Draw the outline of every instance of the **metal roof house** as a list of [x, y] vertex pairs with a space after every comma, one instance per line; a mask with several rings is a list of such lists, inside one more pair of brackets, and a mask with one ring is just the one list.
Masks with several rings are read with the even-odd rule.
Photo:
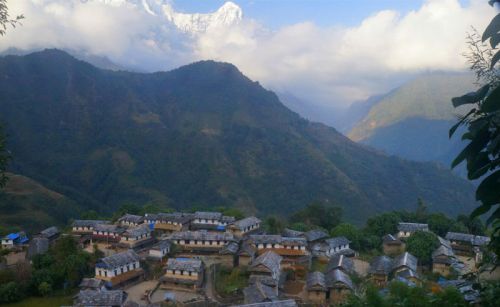
[[412, 234], [418, 231], [429, 231], [429, 229], [428, 224], [416, 223], [406, 223], [402, 222], [398, 224], [398, 235], [397, 233], [398, 238], [408, 238]]
[[20, 232], [16, 233], [11, 233], [2, 238], [1, 241], [2, 248], [8, 249], [28, 243], [29, 239], [28, 238], [24, 232]]

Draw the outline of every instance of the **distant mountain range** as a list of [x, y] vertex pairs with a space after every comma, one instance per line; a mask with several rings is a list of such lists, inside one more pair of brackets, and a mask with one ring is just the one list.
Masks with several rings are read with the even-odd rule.
[[465, 145], [458, 137], [449, 140], [448, 131], [456, 121], [458, 115], [465, 113], [466, 109], [455, 110], [451, 103], [451, 98], [475, 89], [474, 78], [471, 74], [461, 73], [429, 73], [418, 77], [391, 92], [375, 102], [362, 119], [352, 128], [348, 134], [351, 139], [363, 143], [404, 158], [420, 161], [437, 161], [449, 166], [452, 160]]
[[439, 210], [453, 216], [460, 212], [468, 212], [475, 205], [472, 185], [433, 163], [411, 162], [387, 155], [355, 143], [328, 126], [308, 121], [286, 108], [274, 94], [243, 75], [231, 64], [206, 61], [191, 64], [169, 72], [146, 74], [102, 70], [58, 50], [48, 50], [24, 56], [7, 56], [0, 59], [0, 119], [9, 135], [8, 144], [14, 158], [11, 165], [12, 172], [28, 177], [77, 204], [79, 210], [94, 209], [108, 213], [125, 203], [163, 203], [175, 208], [234, 206], [256, 214], [288, 214], [315, 200], [342, 206], [349, 221], [359, 222], [376, 213], [396, 209], [414, 209], [417, 197], [422, 197], [432, 210]]

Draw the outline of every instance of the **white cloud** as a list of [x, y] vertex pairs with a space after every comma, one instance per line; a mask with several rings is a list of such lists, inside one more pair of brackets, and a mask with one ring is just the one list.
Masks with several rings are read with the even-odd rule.
[[15, 47], [25, 49], [47, 47], [81, 49], [99, 55], [106, 55], [120, 64], [138, 66], [148, 70], [168, 69], [197, 60], [212, 59], [233, 63], [252, 79], [259, 80], [266, 86], [282, 91], [286, 91], [320, 104], [343, 104], [389, 90], [410, 75], [427, 70], [460, 70], [466, 67], [462, 54], [465, 50], [465, 34], [472, 24], [479, 29], [483, 29], [496, 12], [483, 0], [473, 0], [466, 6], [462, 6], [458, 0], [427, 0], [418, 10], [402, 15], [394, 11], [380, 11], [367, 18], [357, 26], [349, 28], [333, 27], [320, 27], [310, 22], [295, 24], [273, 31], [249, 18], [230, 27], [214, 27], [204, 33], [188, 35], [176, 31], [164, 18], [151, 15], [134, 7], [119, 5], [111, 6], [94, 2], [83, 3], [69, 0], [9, 0], [13, 15], [23, 12], [26, 17], [22, 27], [9, 32], [2, 40], [0, 49]]

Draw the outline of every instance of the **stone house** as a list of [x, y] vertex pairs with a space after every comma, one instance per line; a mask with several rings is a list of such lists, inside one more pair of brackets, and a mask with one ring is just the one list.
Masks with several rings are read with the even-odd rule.
[[395, 255], [402, 254], [405, 250], [405, 243], [396, 236], [395, 236], [391, 234], [387, 234], [382, 238], [383, 242], [383, 253], [390, 256]]
[[325, 255], [329, 258], [335, 255], [339, 254], [350, 255], [354, 255], [354, 251], [350, 249], [350, 245], [349, 247], [350, 241], [346, 238], [342, 236], [340, 237], [331, 238], [326, 240], [325, 239], [326, 246]]
[[333, 270], [340, 270], [347, 274], [351, 274], [355, 272], [354, 267], [354, 263], [352, 259], [346, 256], [341, 254], [339, 254], [332, 256], [329, 261], [325, 272], [327, 273]]
[[175, 232], [184, 231], [188, 230], [193, 214], [187, 213], [176, 212], [174, 213], [166, 213], [150, 214], [146, 214], [144, 218], [145, 223], [152, 225], [154, 225], [154, 230], [169, 233]]
[[249, 271], [251, 275], [251, 279], [254, 281], [259, 281], [266, 280], [265, 284], [276, 287], [276, 292], [279, 285], [281, 273], [281, 263], [283, 258], [275, 252], [271, 251], [267, 251], [256, 258], [251, 264], [249, 268]]
[[428, 224], [414, 223], [406, 223], [402, 222], [398, 224], [398, 230], [397, 237], [400, 238], [407, 238], [411, 236], [414, 233], [418, 231], [429, 231]]
[[144, 217], [142, 216], [129, 214], [125, 214], [125, 215], [119, 218], [117, 222], [118, 222], [119, 225], [129, 227], [136, 227], [144, 223]]
[[104, 289], [104, 282], [102, 279], [94, 278], [83, 278], [79, 286], [80, 290], [99, 290]]
[[219, 212], [210, 212], [198, 211], [195, 212], [191, 221], [190, 230], [197, 230], [220, 231], [226, 231], [226, 227], [230, 224], [235, 222], [235, 217], [225, 216]]
[[326, 277], [327, 285], [329, 292], [327, 296], [328, 301], [330, 305], [336, 306], [340, 305], [345, 302], [347, 298], [354, 290], [354, 286], [350, 277], [345, 272], [341, 270], [336, 269], [327, 273]]
[[171, 241], [183, 249], [184, 251], [194, 253], [217, 253], [221, 250], [228, 244], [235, 241], [234, 236], [230, 233], [211, 232], [200, 230], [202, 231], [190, 231], [176, 232], [172, 234], [169, 238]]
[[161, 240], [149, 249], [149, 257], [156, 259], [162, 260], [163, 258], [167, 257], [168, 253], [169, 253], [171, 248], [171, 244], [170, 240]]
[[38, 236], [41, 237], [48, 239], [51, 244], [56, 240], [58, 239], [61, 233], [59, 229], [55, 226], [52, 226], [41, 231]]
[[387, 256], [383, 255], [384, 256], [379, 256], [374, 258], [370, 264], [368, 271], [368, 275], [374, 284], [380, 287], [385, 287], [389, 279], [389, 276], [393, 267], [393, 263], [392, 259]]
[[144, 273], [140, 265], [140, 257], [132, 250], [127, 250], [129, 251], [119, 253], [103, 258], [96, 264], [95, 273], [95, 278], [102, 279], [111, 287], [116, 287], [142, 278]]
[[325, 305], [327, 301], [327, 295], [329, 291], [328, 287], [327, 287], [325, 275], [321, 272], [315, 271], [317, 272], [312, 272], [307, 275], [306, 280], [306, 284], [307, 298], [309, 302], [315, 305]]
[[115, 243], [120, 241], [121, 237], [121, 236], [125, 231], [125, 229], [119, 226], [111, 224], [96, 224], [93, 230], [92, 239], [96, 241], [100, 241], [110, 243]]
[[[278, 295], [275, 288], [272, 287], [260, 282], [256, 282], [258, 283], [254, 283], [243, 289], [244, 299], [244, 304], [251, 304], [247, 306], [253, 306], [253, 304], [262, 304], [271, 303], [279, 300]], [[268, 305], [263, 305], [266, 306]]]
[[203, 262], [199, 259], [183, 258], [170, 258], [167, 262], [165, 274], [161, 279], [163, 289], [164, 288], [181, 288], [191, 290], [196, 290], [202, 287], [203, 282], [204, 270]]
[[257, 252], [255, 247], [247, 242], [248, 241], [243, 241], [239, 249], [238, 254], [238, 265], [241, 266], [249, 266], [254, 259], [255, 259]]
[[85, 307], [92, 306], [96, 307], [100, 306], [113, 307], [119, 307], [124, 306], [127, 298], [126, 292], [122, 290], [81, 290], [75, 297], [73, 304], [74, 307]]
[[142, 247], [148, 244], [153, 244], [154, 239], [151, 235], [151, 230], [148, 224], [142, 224], [135, 227], [131, 227], [121, 234], [120, 239], [119, 245], [126, 248], [135, 248]]
[[72, 224], [72, 232], [75, 234], [93, 234], [94, 229], [96, 225], [101, 224], [110, 224], [110, 222], [109, 221], [99, 220], [75, 220]]
[[235, 307], [297, 307], [297, 303], [296, 301], [292, 299], [287, 299], [289, 300], [277, 300], [269, 302], [255, 303], [239, 305], [235, 305]]
[[438, 248], [432, 252], [432, 272], [437, 273], [443, 276], [449, 276], [452, 267], [457, 261], [450, 242], [440, 237], [438, 237], [440, 244]]
[[445, 238], [450, 241], [451, 246], [453, 250], [456, 255], [467, 256], [476, 256], [479, 251], [490, 242], [490, 238], [485, 236], [480, 236], [462, 233], [448, 232]]
[[229, 231], [233, 233], [233, 235], [240, 238], [249, 233], [257, 231], [260, 227], [261, 223], [261, 220], [255, 217], [248, 217], [243, 219], [236, 221], [228, 226]]

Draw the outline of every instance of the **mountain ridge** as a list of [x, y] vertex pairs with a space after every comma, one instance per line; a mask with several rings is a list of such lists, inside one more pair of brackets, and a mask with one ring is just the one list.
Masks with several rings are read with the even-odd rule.
[[434, 165], [411, 162], [381, 154], [375, 150], [355, 143], [328, 126], [307, 121], [283, 105], [275, 94], [244, 76], [233, 64], [204, 61], [187, 65], [171, 71], [148, 74], [100, 70], [61, 51], [48, 50], [21, 57], [11, 56], [0, 59], [0, 120], [6, 123], [10, 148], [15, 158], [12, 165], [14, 171], [65, 189], [69, 198], [79, 197], [81, 206], [86, 209], [111, 210], [126, 202], [166, 204], [176, 208], [217, 206], [221, 205], [241, 207], [248, 212], [265, 214], [272, 213], [285, 214], [316, 200], [342, 206], [349, 220], [362, 221], [374, 213], [394, 209], [412, 208], [418, 196], [426, 199], [431, 209], [454, 214], [468, 211], [474, 206], [473, 187], [468, 183], [451, 175], [449, 171]]

